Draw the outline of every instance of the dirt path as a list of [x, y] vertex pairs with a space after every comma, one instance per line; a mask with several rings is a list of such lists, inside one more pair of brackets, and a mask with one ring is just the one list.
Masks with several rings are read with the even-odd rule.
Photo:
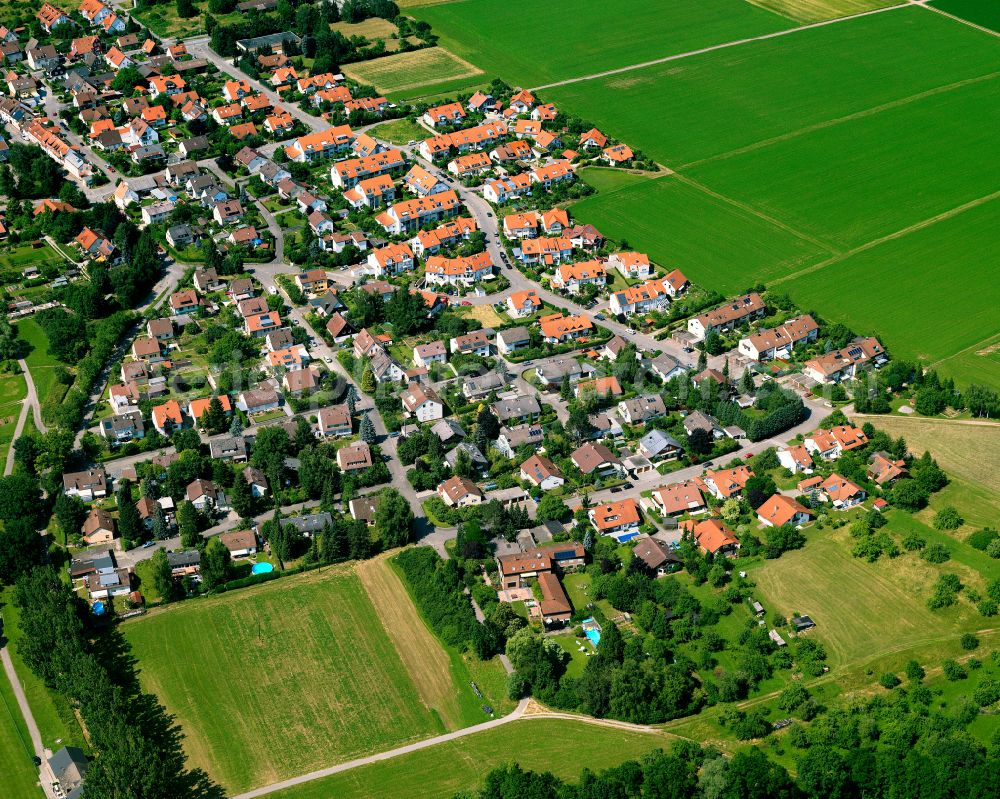
[[390, 552], [373, 559], [357, 562], [355, 570], [377, 611], [378, 617], [406, 667], [421, 699], [428, 708], [438, 713], [448, 729], [456, 729], [463, 726], [457, 688], [452, 681], [449, 656], [427, 627], [410, 599], [405, 587], [387, 560], [396, 552]]
[[18, 361], [24, 375], [27, 389], [26, 397], [22, 401], [22, 406], [12, 439], [12, 443], [8, 451], [4, 471], [4, 476], [12, 474], [14, 464], [15, 450], [13, 443], [22, 435], [27, 419], [30, 410], [36, 427], [42, 434], [49, 430], [42, 420], [37, 391], [27, 363], [23, 358]]
[[755, 42], [778, 38], [816, 28], [824, 27], [859, 18], [887, 12], [920, 4], [911, 0], [896, 5], [872, 10], [848, 16], [817, 22], [757, 36], [736, 40], [609, 70], [532, 87], [530, 91], [537, 91], [615, 75], [644, 68]]

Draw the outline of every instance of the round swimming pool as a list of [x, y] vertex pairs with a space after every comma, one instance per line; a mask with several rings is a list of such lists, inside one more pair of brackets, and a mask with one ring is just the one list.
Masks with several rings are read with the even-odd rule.
[[272, 572], [274, 567], [270, 562], [260, 562], [254, 564], [251, 570], [252, 574], [263, 574]]
[[100, 601], [96, 601], [92, 606], [92, 612], [96, 615], [103, 615], [105, 611], [105, 606], [104, 602]]

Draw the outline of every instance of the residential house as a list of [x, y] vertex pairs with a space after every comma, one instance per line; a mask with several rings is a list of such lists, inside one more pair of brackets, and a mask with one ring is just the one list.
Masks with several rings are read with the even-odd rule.
[[495, 121], [486, 124], [439, 135], [422, 141], [419, 147], [420, 152], [423, 157], [430, 160], [446, 155], [453, 150], [463, 153], [470, 151], [488, 149], [499, 143], [500, 139], [507, 134], [507, 124], [502, 121]]
[[617, 292], [612, 292], [610, 296], [609, 307], [612, 313], [628, 317], [638, 313], [645, 313], [651, 310], [660, 310], [669, 304], [669, 294], [662, 280], [650, 280], [639, 286], [629, 287]]
[[702, 341], [710, 332], [718, 333], [734, 329], [764, 316], [766, 309], [764, 302], [756, 292], [751, 292], [719, 307], [688, 320], [688, 331], [695, 341]]
[[63, 490], [65, 495], [78, 497], [85, 503], [108, 496], [108, 478], [103, 468], [97, 467], [86, 471], [67, 473], [63, 474]]
[[867, 471], [870, 478], [878, 485], [882, 487], [887, 486], [899, 479], [908, 476], [909, 473], [904, 460], [893, 458], [883, 450], [872, 455], [870, 459], [870, 464]]
[[521, 241], [519, 251], [519, 260], [526, 264], [538, 264], [549, 266], [560, 264], [571, 259], [573, 252], [572, 243], [567, 237], [543, 237], [526, 239]]
[[573, 181], [575, 177], [570, 161], [558, 160], [545, 165], [533, 168], [528, 174], [531, 184], [540, 186], [546, 190], [550, 190], [554, 184]]
[[338, 449], [336, 458], [338, 467], [344, 472], [358, 471], [366, 469], [372, 466], [372, 454], [369, 446], [365, 441], [360, 441], [355, 443]]
[[448, 185], [441, 179], [419, 165], [413, 165], [404, 177], [403, 182], [404, 187], [419, 197], [424, 197], [443, 192], [448, 191]]
[[638, 444], [638, 452], [651, 460], [672, 459], [680, 458], [684, 451], [682, 445], [671, 436], [659, 429], [652, 429], [641, 438]]
[[210, 457], [214, 459], [230, 462], [245, 462], [247, 459], [247, 444], [242, 435], [236, 436], [230, 435], [212, 439], [209, 443]]
[[831, 503], [835, 510], [846, 510], [862, 503], [867, 498], [867, 492], [851, 481], [837, 474], [833, 473], [820, 483], [818, 487], [825, 499]]
[[492, 350], [492, 343], [491, 338], [493, 331], [489, 329], [480, 329], [467, 334], [451, 338], [450, 343], [450, 353], [473, 354], [484, 357], [489, 356]]
[[542, 337], [545, 342], [552, 344], [557, 344], [587, 336], [593, 331], [593, 324], [588, 316], [582, 315], [569, 315], [563, 316], [561, 312], [541, 317], [539, 321]]
[[795, 347], [816, 340], [820, 328], [810, 315], [802, 315], [788, 320], [778, 327], [762, 330], [740, 340], [738, 350], [740, 354], [756, 362], [787, 358]]
[[388, 234], [397, 235], [414, 230], [428, 224], [440, 221], [450, 216], [456, 215], [462, 206], [457, 194], [451, 190], [434, 195], [396, 203], [388, 207], [386, 211], [375, 218]]
[[809, 475], [813, 470], [813, 461], [808, 449], [802, 445], [788, 446], [777, 449], [777, 456], [780, 464], [794, 474], [804, 473]]
[[256, 498], [265, 497], [269, 490], [269, 485], [265, 475], [262, 471], [251, 466], [247, 466], [242, 472], [243, 477], [250, 487], [252, 496]]
[[428, 367], [433, 363], [443, 363], [447, 362], [447, 351], [443, 342], [439, 340], [430, 342], [413, 347], [413, 360], [416, 365], [422, 367]]
[[464, 507], [480, 504], [484, 498], [484, 494], [475, 483], [467, 478], [455, 475], [442, 482], [437, 489], [438, 494], [447, 507]]
[[690, 522], [685, 525], [689, 530], [702, 551], [714, 555], [734, 556], [741, 546], [734, 533], [721, 521], [717, 519], [708, 519], [697, 523]]
[[888, 360], [888, 356], [879, 341], [873, 337], [857, 338], [844, 348], [830, 352], [805, 362], [802, 370], [804, 375], [824, 384], [835, 383], [855, 378], [863, 369], [873, 367], [877, 368]]
[[412, 381], [401, 394], [401, 400], [406, 417], [415, 418], [418, 422], [425, 423], [443, 418], [444, 412], [444, 404], [434, 390]]
[[200, 305], [200, 301], [196, 292], [191, 289], [187, 289], [172, 293], [168, 301], [173, 315], [187, 314], [197, 310]]
[[307, 392], [314, 390], [318, 385], [316, 374], [311, 368], [307, 368], [286, 372], [282, 379], [282, 384], [286, 392], [295, 397], [300, 396]]
[[[508, 355], [530, 346], [530, 333], [525, 327], [516, 327], [502, 330], [497, 333], [496, 340], [498, 352], [502, 355]], [[508, 298], [508, 307], [510, 304], [510, 298]]]
[[590, 509], [587, 513], [591, 523], [599, 534], [612, 536], [621, 543], [629, 540], [637, 535], [641, 520], [639, 507], [636, 501], [630, 497], [617, 502], [602, 504]]
[[470, 442], [460, 442], [453, 449], [446, 453], [444, 457], [445, 461], [452, 470], [455, 470], [458, 458], [463, 453], [468, 456], [469, 460], [474, 468], [483, 474], [488, 470], [490, 465], [489, 461], [478, 447], [474, 444]]
[[583, 286], [590, 285], [596, 286], [598, 290], [604, 289], [606, 285], [607, 274], [604, 265], [596, 259], [577, 263], [563, 263], [559, 265], [550, 281], [553, 287], [567, 290], [571, 294], [577, 294]]
[[256, 534], [251, 530], [235, 530], [220, 534], [219, 539], [226, 546], [232, 558], [251, 557], [256, 555], [258, 550]]
[[196, 509], [202, 512], [218, 511], [223, 512], [228, 511], [228, 507], [225, 493], [210, 480], [196, 479], [186, 487], [186, 497]]
[[184, 423], [184, 419], [183, 412], [179, 403], [175, 400], [171, 399], [160, 405], [153, 407], [151, 412], [151, 416], [154, 428], [162, 435], [170, 435], [174, 430], [182, 427]]
[[650, 278], [656, 271], [645, 253], [630, 251], [614, 253], [608, 258], [608, 266], [616, 269], [627, 279]]
[[314, 269], [296, 274], [294, 281], [297, 287], [303, 292], [309, 294], [319, 294], [325, 292], [329, 289], [329, 279], [325, 269]]
[[547, 491], [563, 485], [565, 481], [561, 473], [552, 461], [547, 458], [536, 453], [521, 464], [520, 471], [520, 479], [528, 481], [538, 488]]
[[618, 457], [605, 445], [587, 442], [573, 452], [570, 457], [576, 467], [584, 474], [588, 475], [596, 472], [602, 477], [614, 475], [619, 477], [624, 476], [624, 468]]
[[245, 214], [242, 204], [238, 199], [233, 199], [214, 203], [212, 215], [215, 222], [221, 226], [227, 226], [239, 222]]
[[863, 447], [868, 443], [868, 439], [862, 429], [851, 425], [840, 425], [828, 429], [819, 429], [806, 436], [803, 443], [808, 452], [816, 455], [824, 460], [836, 460], [845, 452]]
[[359, 181], [351, 188], [343, 192], [343, 196], [350, 206], [356, 210], [365, 209], [374, 210], [380, 206], [392, 203], [395, 198], [395, 186], [390, 175], [380, 175]]
[[654, 538], [648, 536], [640, 539], [632, 550], [633, 556], [641, 561], [649, 571], [659, 577], [665, 576], [680, 566], [681, 559], [669, 546]]
[[455, 102], [431, 107], [424, 112], [422, 118], [423, 122], [432, 128], [442, 126], [455, 125], [459, 124], [466, 118], [467, 114], [461, 103]]
[[541, 445], [544, 437], [544, 432], [540, 424], [524, 424], [512, 427], [502, 426], [495, 445], [502, 454], [509, 459], [514, 458], [518, 449], [522, 446], [529, 446], [536, 450]]
[[755, 475], [747, 465], [741, 465], [736, 467], [711, 471], [707, 471], [702, 479], [707, 489], [717, 498], [721, 500], [726, 500], [740, 495], [749, 479]]
[[317, 434], [321, 437], [339, 437], [350, 436], [353, 432], [351, 415], [347, 404], [340, 404], [321, 408], [317, 414]]
[[299, 163], [308, 162], [329, 158], [338, 153], [349, 149], [355, 136], [348, 125], [342, 125], [303, 136], [293, 141], [293, 143], [285, 148], [286, 154], [291, 161]]
[[681, 482], [668, 485], [655, 489], [652, 493], [652, 499], [662, 516], [673, 517], [685, 514], [697, 514], [705, 511], [707, 507], [704, 497], [697, 483], [691, 480]]
[[792, 498], [781, 494], [774, 494], [761, 505], [756, 511], [759, 522], [765, 527], [779, 527], [787, 524], [796, 527], [808, 523], [812, 516], [810, 511]]
[[685, 416], [682, 421], [683, 426], [687, 435], [691, 436], [695, 430], [703, 430], [715, 439], [721, 438], [724, 434], [723, 430], [717, 421], [711, 416], [700, 411], [692, 411]]
[[490, 254], [485, 251], [474, 255], [455, 258], [447, 258], [440, 256], [430, 256], [425, 263], [425, 282], [429, 285], [464, 285], [469, 286], [492, 275], [494, 266]]
[[532, 195], [533, 191], [531, 176], [526, 172], [501, 179], [487, 181], [483, 188], [483, 195], [485, 199], [492, 203], [499, 205], [504, 204], [512, 200]]
[[386, 276], [394, 276], [413, 269], [415, 265], [414, 253], [409, 245], [405, 243], [391, 243], [384, 247], [374, 249], [368, 254], [367, 261], [368, 270], [374, 275], [381, 277]]
[[510, 423], [529, 423], [535, 421], [541, 413], [541, 408], [536, 397], [532, 394], [515, 398], [498, 400], [491, 406], [494, 414], [503, 425]]
[[[188, 405], [187, 410], [187, 414], [195, 424], [198, 424], [202, 416], [209, 408], [213, 399], [212, 397], [191, 400]], [[232, 415], [232, 408], [229, 396], [225, 394], [221, 394], [213, 398], [218, 400], [223, 412], [227, 417]]]
[[515, 318], [521, 318], [529, 316], [543, 307], [542, 299], [536, 290], [532, 289], [513, 292], [507, 299], [507, 309], [509, 314]]
[[249, 414], [261, 413], [279, 408], [281, 403], [281, 397], [275, 389], [267, 385], [243, 392], [238, 395], [236, 406], [241, 410]]
[[567, 357], [541, 363], [535, 368], [535, 376], [546, 390], [556, 390], [567, 380], [571, 383], [575, 383], [586, 377], [589, 378], [594, 372], [594, 368], [588, 363], [582, 363], [572, 358]]
[[618, 404], [618, 414], [630, 425], [641, 424], [666, 414], [666, 408], [662, 398], [657, 394], [650, 394], [623, 401]]

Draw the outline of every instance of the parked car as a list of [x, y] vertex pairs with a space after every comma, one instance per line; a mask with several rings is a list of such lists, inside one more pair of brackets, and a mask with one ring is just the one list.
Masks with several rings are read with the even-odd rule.
[[602, 321], [605, 319], [604, 315], [600, 313], [596, 313], [594, 318]]

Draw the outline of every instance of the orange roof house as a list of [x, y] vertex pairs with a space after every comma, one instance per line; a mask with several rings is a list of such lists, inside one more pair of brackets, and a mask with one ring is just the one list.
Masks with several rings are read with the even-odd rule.
[[776, 527], [788, 524], [798, 526], [807, 523], [812, 515], [808, 509], [790, 497], [779, 494], [774, 494], [757, 509], [757, 517], [762, 525]]

